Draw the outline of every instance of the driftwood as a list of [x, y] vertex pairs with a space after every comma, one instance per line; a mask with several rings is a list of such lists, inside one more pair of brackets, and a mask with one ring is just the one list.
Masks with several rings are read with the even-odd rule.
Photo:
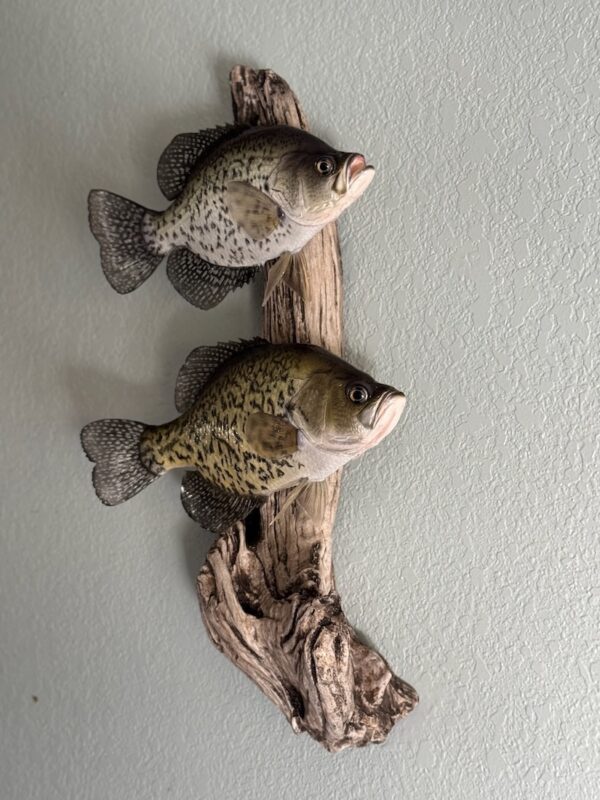
[[[415, 689], [393, 674], [384, 658], [360, 642], [343, 614], [335, 587], [331, 551], [332, 529], [339, 495], [340, 471], [328, 479], [329, 502], [318, 525], [294, 503], [273, 523], [287, 493], [280, 493], [242, 523], [238, 524], [216, 540], [198, 577], [198, 593], [204, 621], [213, 643], [259, 686], [287, 718], [296, 732], [306, 731], [330, 751], [384, 741], [395, 721], [409, 713], [419, 701]], [[310, 243], [306, 252], [309, 266], [310, 302], [306, 303], [280, 283], [263, 308], [263, 336], [273, 342], [301, 342], [318, 344], [340, 355], [342, 348], [342, 271], [336, 224], [331, 224]], [[236, 66], [230, 76], [235, 120], [253, 125], [282, 123], [307, 128], [306, 119], [291, 88], [276, 73]]]

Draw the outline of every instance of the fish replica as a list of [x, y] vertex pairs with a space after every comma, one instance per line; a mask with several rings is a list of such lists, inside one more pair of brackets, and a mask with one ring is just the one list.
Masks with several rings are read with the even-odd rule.
[[185, 361], [176, 382], [175, 403], [180, 416], [168, 423], [156, 426], [128, 420], [104, 419], [89, 423], [82, 429], [81, 440], [86, 455], [94, 463], [93, 482], [98, 497], [106, 505], [116, 505], [134, 496], [164, 473], [175, 468], [188, 469], [181, 486], [182, 502], [187, 513], [204, 527], [219, 533], [243, 518], [278, 490], [297, 487], [291, 495], [307, 508], [322, 508], [325, 478], [347, 462], [379, 443], [396, 425], [406, 404], [403, 393], [376, 380], [319, 347], [299, 344], [277, 345], [257, 339], [194, 349]]
[[99, 244], [104, 274], [117, 293], [128, 293], [139, 287], [153, 272], [164, 257], [168, 255], [167, 274], [175, 289], [192, 304], [205, 310], [218, 304], [230, 291], [252, 280], [260, 266], [273, 261], [265, 293], [266, 298], [281, 280], [305, 297], [305, 262], [301, 251], [310, 239], [361, 196], [374, 177], [374, 170], [359, 153], [340, 152], [302, 129], [282, 125], [269, 127], [228, 126], [176, 136], [160, 157], [157, 174], [159, 186], [171, 205], [164, 211], [152, 211], [104, 189], [91, 191], [88, 201], [90, 227]]

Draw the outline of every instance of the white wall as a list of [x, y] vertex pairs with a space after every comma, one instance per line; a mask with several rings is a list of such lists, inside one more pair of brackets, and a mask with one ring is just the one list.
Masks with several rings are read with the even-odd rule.
[[[175, 798], [460, 798], [595, 798], [600, 797], [598, 505], [598, 318], [600, 71], [600, 24], [594, 0], [559, 2], [288, 2], [3, 0], [0, 27], [2, 242], [0, 613], [0, 795], [8, 800]], [[163, 480], [125, 506], [106, 510], [92, 494], [89, 465], [79, 448], [78, 429], [88, 420], [109, 415], [162, 421], [174, 414], [172, 384], [190, 348], [257, 332], [257, 288], [246, 287], [209, 314], [194, 310], [171, 290], [163, 268], [135, 295], [118, 297], [102, 277], [96, 244], [87, 228], [85, 196], [91, 187], [105, 187], [157, 208], [163, 203], [154, 179], [157, 157], [173, 134], [231, 119], [226, 72], [235, 61], [274, 68], [292, 82], [318, 133], [343, 147], [363, 149], [379, 170], [373, 187], [341, 221], [345, 272], [347, 352], [356, 362], [407, 391], [410, 407], [400, 431], [346, 472], [335, 542], [337, 578], [348, 615], [423, 697], [419, 709], [381, 747], [331, 756], [306, 737], [297, 737], [251, 683], [211, 647], [201, 623], [192, 583], [212, 539], [187, 520], [179, 505], [176, 477]]]

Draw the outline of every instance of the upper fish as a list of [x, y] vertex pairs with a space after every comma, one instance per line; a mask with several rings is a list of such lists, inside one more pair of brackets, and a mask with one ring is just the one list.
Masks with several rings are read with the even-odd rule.
[[375, 174], [360, 153], [343, 152], [301, 129], [281, 125], [269, 127], [228, 126], [176, 136], [160, 157], [157, 174], [159, 186], [171, 204], [163, 211], [149, 210], [125, 198], [103, 190], [92, 190], [88, 199], [90, 228], [100, 245], [102, 268], [110, 284], [120, 293], [129, 293], [142, 284], [167, 255], [167, 275], [178, 292], [193, 305], [206, 309], [217, 305], [230, 291], [248, 282], [262, 264], [278, 260], [270, 272], [266, 295], [282, 280], [301, 293], [304, 287], [302, 249], [313, 236], [362, 195]]
[[307, 506], [316, 509], [323, 501], [324, 479], [348, 461], [361, 455], [388, 435], [398, 422], [406, 403], [402, 392], [382, 383], [321, 348], [308, 345], [275, 345], [259, 339], [197, 348], [188, 357], [179, 374], [174, 395], [179, 417], [163, 425], [150, 425], [132, 420], [104, 419], [87, 424], [80, 435], [85, 454], [94, 462], [93, 481], [98, 497], [109, 506], [125, 501], [170, 469], [188, 469], [182, 483], [182, 501], [187, 512], [206, 528], [218, 533], [246, 515], [276, 491], [297, 486]]

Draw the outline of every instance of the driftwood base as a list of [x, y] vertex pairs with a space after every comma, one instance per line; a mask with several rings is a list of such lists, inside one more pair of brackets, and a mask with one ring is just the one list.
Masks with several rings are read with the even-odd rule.
[[[410, 712], [419, 700], [414, 688], [393, 674], [384, 658], [360, 642], [343, 614], [335, 587], [331, 554], [331, 536], [340, 487], [339, 472], [328, 480], [329, 500], [319, 523], [294, 504], [275, 520], [286, 493], [282, 493], [216, 540], [198, 577], [198, 593], [203, 618], [213, 643], [259, 686], [287, 718], [296, 732], [306, 731], [330, 751], [383, 741], [396, 721]], [[341, 265], [336, 226], [330, 225], [305, 249], [311, 277], [310, 302], [304, 303], [285, 286], [279, 285], [263, 309], [263, 336], [274, 342], [311, 342], [341, 354]], [[230, 73], [235, 120], [251, 124], [286, 124], [308, 127], [295, 95], [281, 78], [271, 71], [256, 72], [240, 65]]]
[[285, 715], [296, 732], [306, 731], [331, 751], [383, 741], [396, 721], [410, 712], [418, 700], [415, 690], [392, 673], [386, 661], [378, 654], [359, 642], [341, 609], [339, 595], [334, 591], [324, 595], [308, 591], [299, 591], [282, 598], [273, 597], [264, 579], [272, 564], [263, 564], [254, 547], [247, 545], [245, 527], [240, 524], [232, 531], [220, 537], [210, 552], [198, 579], [198, 587], [205, 624], [215, 645], [252, 679]]

